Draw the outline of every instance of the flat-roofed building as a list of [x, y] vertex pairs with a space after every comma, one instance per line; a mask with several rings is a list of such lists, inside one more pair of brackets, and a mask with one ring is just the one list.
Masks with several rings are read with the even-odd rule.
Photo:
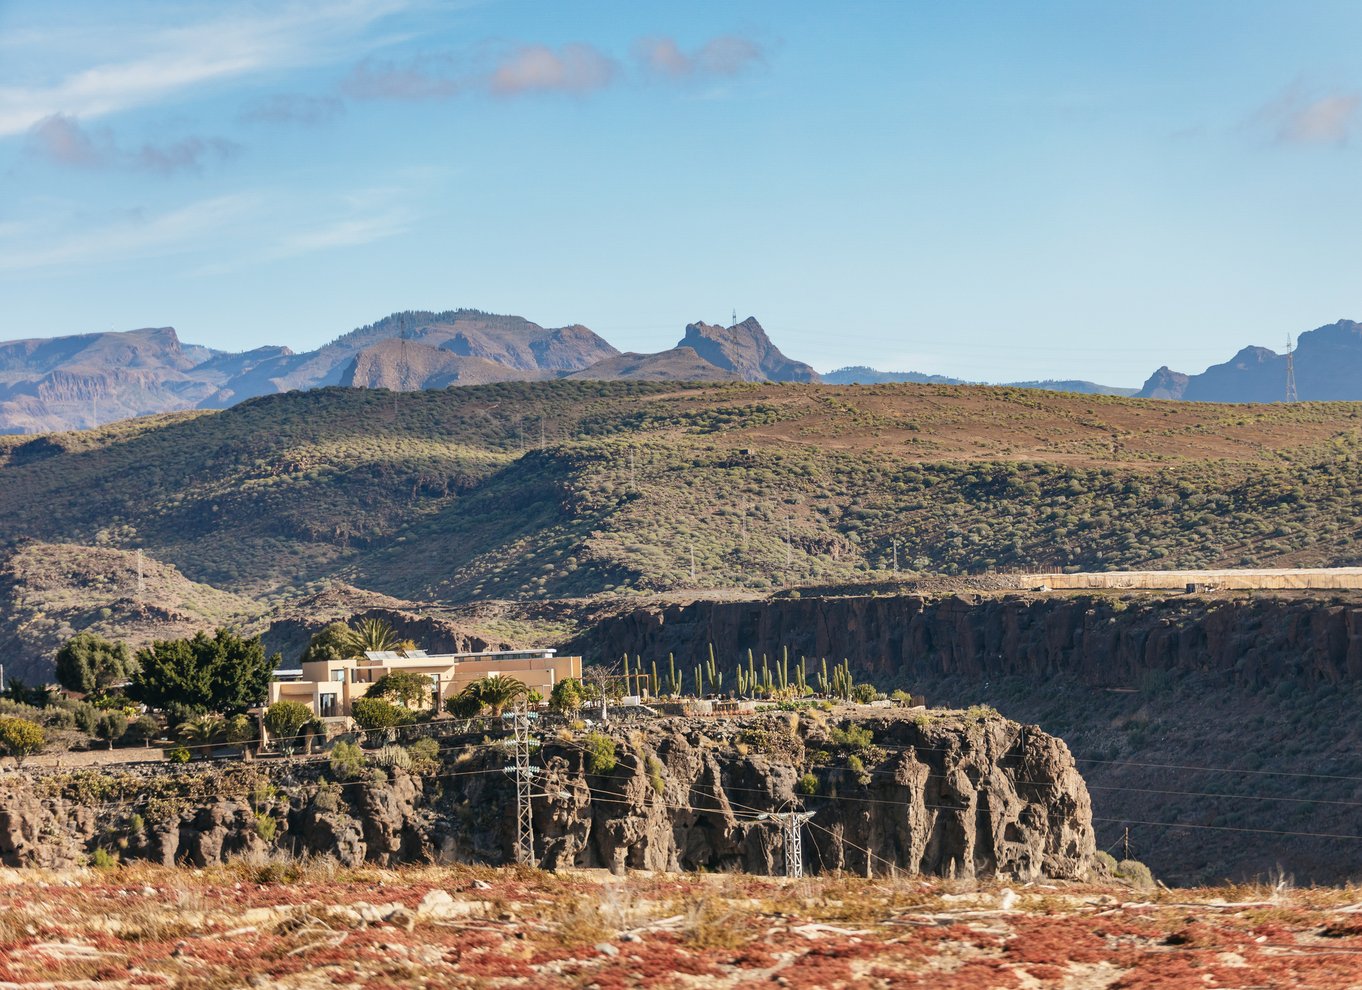
[[409, 672], [430, 677], [433, 697], [438, 710], [446, 699], [460, 693], [468, 684], [485, 677], [511, 676], [546, 698], [560, 680], [582, 677], [582, 659], [578, 656], [559, 657], [553, 649], [429, 655], [420, 650], [368, 652], [362, 658], [316, 661], [301, 664], [301, 670], [278, 671], [269, 686], [269, 704], [290, 700], [308, 705], [320, 719], [349, 717], [353, 701], [366, 695], [374, 683], [390, 673]]

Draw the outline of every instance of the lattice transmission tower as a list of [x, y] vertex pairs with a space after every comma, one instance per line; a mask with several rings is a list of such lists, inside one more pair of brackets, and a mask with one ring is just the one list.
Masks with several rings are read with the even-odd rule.
[[1290, 403], [1299, 402], [1294, 370], [1294, 355], [1292, 338], [1288, 335], [1286, 346], [1286, 380], [1285, 401]]
[[525, 866], [535, 866], [532, 809], [532, 779], [539, 770], [529, 765], [530, 745], [530, 715], [523, 695], [511, 715], [513, 731], [513, 765], [503, 768], [506, 773], [516, 778], [516, 863]]

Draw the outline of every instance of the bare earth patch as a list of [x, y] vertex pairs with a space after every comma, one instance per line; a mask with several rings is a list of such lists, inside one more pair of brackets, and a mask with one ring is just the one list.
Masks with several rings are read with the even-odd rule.
[[0, 987], [381, 987], [420, 985], [457, 987], [706, 988], [780, 986], [794, 988], [1067, 988], [1356, 987], [1362, 980], [1362, 890], [1243, 887], [1149, 892], [1089, 885], [1005, 886], [907, 878], [888, 880], [830, 877], [795, 880], [742, 876], [557, 874], [470, 867], [343, 871], [331, 864], [262, 863], [193, 871], [140, 866], [104, 871], [0, 871]]

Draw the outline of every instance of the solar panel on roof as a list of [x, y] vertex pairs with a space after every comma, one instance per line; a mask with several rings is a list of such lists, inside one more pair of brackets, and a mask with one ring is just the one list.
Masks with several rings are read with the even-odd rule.
[[429, 656], [425, 650], [414, 649], [405, 651], [407, 658], [425, 658]]

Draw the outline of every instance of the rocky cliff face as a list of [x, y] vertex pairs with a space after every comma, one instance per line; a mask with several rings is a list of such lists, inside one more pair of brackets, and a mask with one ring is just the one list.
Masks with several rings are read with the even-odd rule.
[[1263, 687], [1290, 677], [1335, 683], [1362, 675], [1362, 605], [1287, 598], [1200, 599], [1155, 597], [1126, 601], [1109, 596], [952, 596], [938, 599], [908, 596], [781, 599], [759, 602], [709, 602], [641, 608], [601, 622], [567, 647], [586, 656], [641, 655], [645, 660], [674, 654], [687, 662], [705, 655], [711, 643], [730, 667], [750, 650], [776, 658], [785, 647], [795, 657], [850, 659], [857, 676], [887, 685], [923, 677], [971, 676], [979, 679], [1015, 675], [1042, 680], [1048, 675], [1067, 673], [1095, 686], [1128, 687], [1154, 671], [1213, 674], [1241, 687]]
[[[541, 767], [534, 806], [536, 855], [546, 867], [783, 872], [786, 851], [780, 830], [760, 813], [802, 807], [814, 814], [804, 831], [804, 866], [811, 871], [841, 869], [869, 875], [897, 870], [945, 876], [1078, 877], [1088, 874], [1095, 853], [1088, 793], [1063, 742], [989, 713], [919, 715], [916, 721], [891, 711], [856, 723], [873, 737], [849, 745], [819, 713], [760, 715], [731, 720], [653, 719], [613, 738], [614, 766], [587, 756], [587, 738], [567, 730], [546, 739], [534, 762]], [[254, 763], [204, 771], [193, 767], [117, 775], [88, 771], [63, 775], [7, 774], [0, 789], [0, 863], [12, 866], [61, 866], [79, 863], [98, 846], [126, 857], [203, 865], [275, 847], [296, 854], [330, 854], [344, 863], [463, 862], [503, 863], [513, 861], [514, 793], [503, 750], [469, 740], [447, 741], [444, 761], [423, 775], [397, 769], [338, 783], [325, 763]]]

